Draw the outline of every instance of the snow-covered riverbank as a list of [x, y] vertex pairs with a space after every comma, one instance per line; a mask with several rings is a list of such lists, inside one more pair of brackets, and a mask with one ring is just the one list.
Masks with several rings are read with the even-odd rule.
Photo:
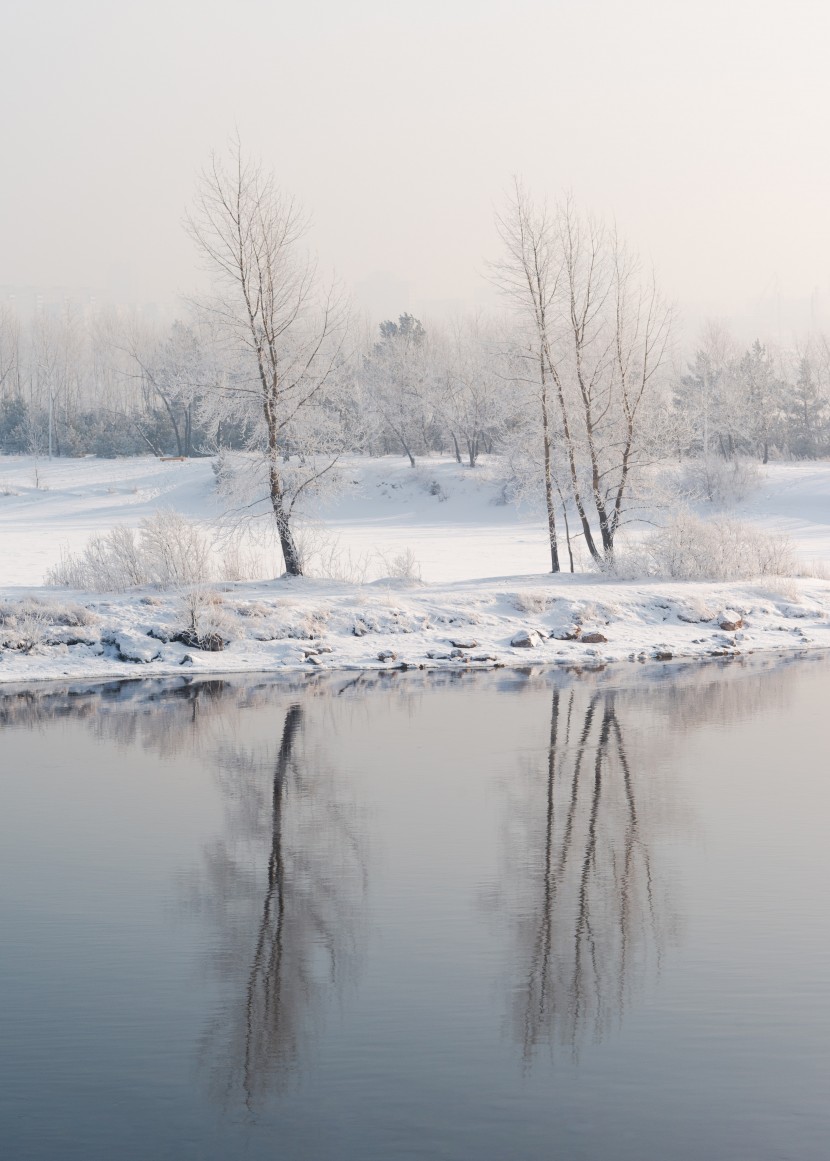
[[[24, 648], [0, 649], [0, 681], [119, 676], [125, 673], [226, 672], [324, 668], [426, 668], [547, 665], [598, 665], [615, 661], [707, 657], [830, 646], [830, 581], [795, 581], [726, 585], [609, 582], [581, 577], [533, 576], [419, 586], [390, 582], [358, 586], [303, 579], [220, 586], [215, 598], [226, 647], [216, 653], [176, 639], [184, 624], [180, 601], [169, 595], [145, 592], [112, 599], [41, 591], [18, 608]], [[12, 602], [6, 602], [8, 640], [13, 643], [15, 628]]]
[[[119, 523], [132, 524], [163, 505], [208, 522], [215, 511], [210, 463], [206, 461], [54, 461], [46, 466], [11, 458], [0, 461], [0, 634], [0, 682], [151, 674], [410, 667], [429, 668], [548, 665], [600, 665], [614, 661], [728, 656], [830, 646], [830, 580], [772, 579], [727, 584], [615, 580], [587, 573], [548, 575], [542, 521], [500, 503], [495, 477], [462, 469], [446, 461], [428, 461], [416, 473], [392, 459], [345, 464], [343, 494], [325, 516], [325, 528], [351, 563], [388, 560], [407, 550], [416, 560], [424, 581], [379, 579], [365, 584], [315, 578], [215, 584], [211, 601], [224, 648], [216, 653], [177, 639], [188, 624], [181, 596], [147, 589], [111, 596], [42, 587], [43, 575], [66, 547], [76, 551], [89, 535]], [[739, 515], [765, 529], [787, 530], [804, 561], [830, 565], [830, 465], [776, 465]]]

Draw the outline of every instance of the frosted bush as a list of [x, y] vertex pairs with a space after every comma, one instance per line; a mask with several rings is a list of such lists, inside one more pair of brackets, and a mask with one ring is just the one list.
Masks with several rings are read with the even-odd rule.
[[75, 627], [92, 625], [99, 619], [92, 611], [74, 603], [65, 604], [54, 601], [45, 601], [35, 596], [21, 601], [0, 604], [0, 627], [17, 623], [21, 617], [29, 615], [37, 617], [50, 626]]
[[203, 531], [179, 513], [171, 510], [162, 510], [141, 522], [140, 541], [140, 554], [144, 559], [152, 580], [164, 588], [175, 586], [199, 584], [209, 579], [212, 571], [210, 545]]
[[551, 602], [550, 595], [540, 590], [526, 590], [512, 595], [511, 599], [514, 606], [519, 612], [531, 614], [540, 614], [546, 611]]
[[92, 612], [77, 605], [46, 601], [34, 597], [0, 605], [0, 647], [18, 650], [25, 653], [33, 652], [40, 645], [45, 643], [56, 628], [71, 629], [93, 624], [98, 618]]
[[4, 620], [0, 636], [0, 644], [6, 648], [18, 650], [27, 654], [35, 650], [44, 642], [51, 625], [50, 620], [39, 610], [30, 605], [21, 605], [17, 614]]
[[48, 585], [95, 591], [123, 591], [131, 587], [148, 583], [149, 578], [144, 565], [140, 558], [137, 536], [133, 529], [117, 526], [105, 534], [92, 536], [80, 554], [69, 553], [62, 550], [59, 563], [47, 571], [46, 581]]
[[632, 579], [643, 577], [659, 577], [680, 580], [734, 581], [767, 576], [792, 576], [797, 566], [791, 543], [784, 537], [763, 532], [739, 521], [723, 519], [704, 521], [689, 513], [679, 513], [668, 525], [649, 535], [638, 548], [616, 554], [609, 570], [615, 575]]
[[782, 579], [766, 584], [761, 591], [762, 595], [776, 601], [782, 600], [791, 604], [800, 604], [803, 600], [803, 596], [795, 580]]
[[383, 564], [386, 577], [391, 578], [410, 581], [421, 581], [420, 565], [412, 549], [408, 548], [390, 558], [382, 557]]
[[182, 591], [179, 598], [180, 612], [185, 622], [185, 627], [201, 639], [215, 635], [226, 641], [232, 640], [236, 634], [236, 622], [234, 617], [224, 606], [224, 601], [221, 594], [212, 589], [196, 584]]
[[694, 461], [686, 467], [681, 480], [681, 491], [691, 500], [708, 502], [718, 508], [728, 508], [742, 502], [760, 487], [762, 477], [758, 466], [755, 462], [740, 459], [726, 460], [719, 457], [709, 456]]
[[152, 583], [165, 588], [202, 583], [210, 579], [212, 574], [210, 545], [204, 531], [177, 512], [162, 510], [143, 520], [138, 531], [118, 525], [105, 534], [92, 537], [80, 553], [62, 553], [59, 563], [47, 572], [46, 584], [99, 592], [117, 592]]

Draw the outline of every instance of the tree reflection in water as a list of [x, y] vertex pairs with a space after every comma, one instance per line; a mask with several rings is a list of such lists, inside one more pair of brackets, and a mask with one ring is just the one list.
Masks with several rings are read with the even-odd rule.
[[530, 773], [530, 799], [521, 811], [521, 832], [513, 836], [522, 849], [517, 962], [520, 982], [515, 990], [515, 1022], [527, 1063], [543, 1043], [560, 1042], [576, 1049], [587, 1034], [600, 1038], [611, 1022], [621, 1017], [630, 987], [659, 964], [663, 946], [673, 928], [662, 884], [655, 884], [650, 846], [660, 804], [642, 787], [642, 770], [632, 763], [624, 723], [625, 698], [611, 690], [587, 690], [576, 684], [565, 691], [555, 688], [551, 695], [549, 743], [544, 768]]
[[[189, 901], [208, 922], [207, 945], [221, 994], [216, 1016], [203, 1038], [201, 1058], [215, 1091], [226, 1104], [254, 1107], [299, 1067], [314, 1045], [316, 1031], [360, 964], [366, 915], [366, 826], [351, 796], [353, 780], [330, 769], [326, 750], [351, 713], [362, 719], [352, 734], [371, 736], [373, 716], [395, 697], [416, 718], [421, 694], [463, 685], [516, 691], [519, 675], [331, 675], [293, 681], [128, 682], [95, 688], [0, 691], [0, 726], [34, 729], [62, 717], [84, 723], [97, 737], [169, 759], [182, 754], [215, 771], [225, 812], [220, 835], [207, 847], [189, 886]], [[620, 1018], [631, 996], [654, 972], [676, 932], [663, 859], [667, 843], [689, 828], [668, 796], [673, 780], [662, 775], [671, 747], [708, 723], [726, 726], [784, 703], [794, 689], [787, 662], [774, 661], [672, 670], [672, 680], [631, 667], [614, 673], [546, 674], [540, 720], [533, 706], [533, 729], [541, 725], [542, 758], [524, 771], [511, 769], [506, 784], [518, 809], [508, 810], [507, 867], [500, 878], [503, 909], [510, 917], [512, 1023], [526, 1063], [546, 1045], [565, 1044], [576, 1052], [588, 1036], [599, 1037]], [[510, 752], [522, 752], [528, 717], [509, 712]]]
[[241, 732], [226, 736], [216, 753], [216, 767], [228, 811], [223, 834], [206, 849], [203, 870], [194, 882], [193, 899], [215, 925], [215, 962], [224, 998], [220, 1014], [205, 1035], [201, 1055], [218, 1097], [230, 1105], [241, 1099], [251, 1109], [300, 1065], [326, 1009], [352, 977], [361, 951], [366, 883], [363, 833], [354, 806], [344, 795], [343, 781], [331, 776], [320, 753], [310, 751], [307, 732], [319, 740], [326, 732], [319, 721], [308, 731], [306, 717], [314, 704], [295, 701], [284, 709], [276, 742], [250, 744]]

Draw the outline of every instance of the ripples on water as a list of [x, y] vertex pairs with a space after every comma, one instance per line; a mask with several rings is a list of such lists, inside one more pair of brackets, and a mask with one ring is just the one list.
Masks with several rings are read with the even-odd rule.
[[757, 665], [519, 674], [322, 676], [303, 681], [130, 682], [93, 689], [7, 691], [0, 696], [0, 1145], [9, 1158], [328, 1158], [391, 1161], [396, 1158], [824, 1158], [830, 1155], [830, 942], [826, 926], [828, 663], [801, 660]]

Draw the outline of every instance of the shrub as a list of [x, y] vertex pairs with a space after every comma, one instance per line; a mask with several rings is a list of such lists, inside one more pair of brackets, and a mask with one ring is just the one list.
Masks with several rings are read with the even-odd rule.
[[92, 537], [80, 554], [63, 553], [59, 564], [47, 572], [46, 584], [100, 592], [118, 591], [153, 583], [165, 588], [202, 583], [210, 579], [211, 569], [210, 543], [202, 529], [179, 514], [168, 510], [162, 510], [143, 520], [138, 531], [118, 525], [106, 534]]
[[512, 594], [511, 601], [518, 612], [540, 614], [545, 612], [551, 603], [551, 597], [542, 590], [527, 590]]
[[197, 583], [181, 592], [179, 600], [181, 614], [185, 623], [184, 628], [189, 632], [191, 639], [188, 643], [200, 648], [204, 647], [203, 642], [219, 639], [226, 643], [234, 638], [236, 626], [235, 617], [225, 609], [222, 595], [213, 590]]
[[411, 548], [407, 548], [390, 558], [382, 558], [387, 577], [410, 581], [421, 581], [421, 572], [419, 563]]
[[200, 527], [175, 511], [161, 510], [141, 522], [140, 543], [140, 554], [150, 575], [150, 579], [164, 588], [202, 583], [211, 578], [211, 557], [209, 541]]
[[681, 490], [689, 500], [708, 502], [718, 508], [727, 508], [746, 500], [761, 484], [761, 474], [758, 465], [750, 461], [738, 459], [730, 460], [709, 456], [694, 461], [688, 465], [681, 479]]
[[796, 562], [790, 542], [784, 537], [763, 532], [739, 521], [724, 519], [704, 521], [689, 513], [681, 512], [667, 525], [648, 536], [639, 547], [616, 555], [609, 569], [615, 575], [632, 579], [649, 576], [681, 580], [733, 581], [768, 576], [791, 576], [796, 570]]

